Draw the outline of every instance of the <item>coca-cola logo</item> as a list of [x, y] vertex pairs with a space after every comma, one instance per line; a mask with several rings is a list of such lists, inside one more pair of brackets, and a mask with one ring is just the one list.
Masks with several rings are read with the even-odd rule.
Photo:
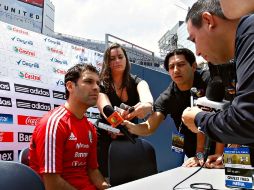
[[42, 118], [40, 117], [32, 116], [18, 115], [18, 125], [27, 125], [36, 126], [40, 120]]

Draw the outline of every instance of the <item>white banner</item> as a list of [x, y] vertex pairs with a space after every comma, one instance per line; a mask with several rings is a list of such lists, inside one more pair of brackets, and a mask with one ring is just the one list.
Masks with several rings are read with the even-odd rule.
[[[29, 146], [30, 139], [35, 126], [39, 119], [48, 111], [64, 103], [65, 99], [64, 76], [68, 68], [78, 63], [91, 63], [100, 70], [103, 55], [101, 53], [55, 39], [8, 24], [0, 22], [0, 66], [1, 64], [0, 74], [0, 160], [13, 160], [17, 161], [19, 152], [24, 148]], [[93, 122], [99, 115], [98, 108], [89, 108], [86, 114]]]

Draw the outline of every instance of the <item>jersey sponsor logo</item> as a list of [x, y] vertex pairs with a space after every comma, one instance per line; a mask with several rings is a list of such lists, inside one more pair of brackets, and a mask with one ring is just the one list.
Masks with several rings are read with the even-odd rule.
[[40, 120], [41, 118], [42, 117], [28, 116], [22, 115], [18, 115], [17, 117], [18, 121], [18, 125], [25, 125], [36, 126]]
[[29, 35], [28, 31], [26, 31], [22, 29], [18, 28], [8, 25], [7, 24], [7, 29], [15, 32], [21, 34], [25, 35]]
[[18, 142], [30, 142], [32, 137], [32, 133], [30, 133], [18, 132]]
[[0, 106], [11, 107], [12, 107], [12, 103], [11, 98], [4, 97], [0, 97]]
[[54, 91], [53, 89], [53, 98], [59, 99], [66, 100], [66, 93], [58, 91]]
[[0, 125], [1, 123], [6, 124], [13, 124], [13, 115], [9, 114], [0, 114]]
[[12, 150], [1, 150], [0, 153], [0, 160], [5, 161], [13, 161], [14, 159], [14, 151]]
[[78, 143], [76, 145], [76, 149], [84, 148], [88, 149], [86, 148], [89, 148], [89, 145], [88, 144]]
[[74, 157], [77, 158], [84, 158], [88, 156], [88, 153], [86, 152], [75, 152]]
[[30, 109], [43, 111], [47, 111], [51, 110], [51, 106], [50, 103], [39, 102], [24, 100], [20, 99], [16, 99], [16, 102], [17, 108]]
[[10, 91], [10, 84], [7, 82], [0, 81], [0, 90], [3, 90]]
[[15, 90], [15, 92], [17, 92], [29, 94], [41, 96], [50, 97], [50, 94], [48, 89], [46, 89], [35, 87], [29, 86], [18, 84], [14, 84]]
[[70, 137], [69, 135], [69, 140], [73, 141], [77, 140], [77, 138], [71, 131]]
[[14, 138], [12, 137], [14, 137], [13, 132], [0, 132], [0, 142], [14, 142]]
[[53, 40], [49, 38], [45, 38], [44, 41], [47, 42], [51, 43], [55, 45], [61, 45], [61, 42], [57, 40]]
[[78, 167], [87, 165], [86, 164], [86, 162], [73, 161], [72, 164], [73, 167]]
[[63, 51], [61, 50], [50, 47], [47, 47], [47, 50], [53, 53], [59, 54], [60, 55], [64, 55]]
[[13, 46], [13, 48], [14, 52], [26, 55], [33, 57], [37, 56], [35, 55], [35, 51], [33, 51], [19, 47], [15, 46]]
[[17, 61], [17, 64], [20, 65], [26, 66], [30, 68], [34, 68], [39, 69], [39, 67], [40, 67], [38, 63], [35, 62], [33, 63], [20, 59], [21, 60]]

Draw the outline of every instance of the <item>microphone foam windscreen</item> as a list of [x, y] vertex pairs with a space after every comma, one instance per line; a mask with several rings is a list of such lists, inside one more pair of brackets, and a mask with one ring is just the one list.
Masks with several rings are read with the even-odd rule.
[[103, 109], [104, 114], [108, 117], [114, 113], [114, 110], [112, 106], [108, 105], [106, 105]]
[[213, 80], [209, 82], [206, 90], [206, 95], [207, 99], [213, 101], [217, 102], [221, 102], [224, 98], [225, 94], [225, 89], [224, 85], [222, 81], [217, 79], [218, 80]]

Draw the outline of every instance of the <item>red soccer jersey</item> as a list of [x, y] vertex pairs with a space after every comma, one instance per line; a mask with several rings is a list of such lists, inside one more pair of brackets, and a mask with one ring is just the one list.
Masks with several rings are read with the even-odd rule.
[[47, 113], [40, 121], [37, 125], [33, 133], [32, 140], [30, 144], [30, 165], [38, 174], [49, 173], [57, 173], [70, 184], [76, 188], [81, 190], [96, 189], [90, 180], [87, 174], [87, 167], [94, 169], [98, 168], [96, 147], [97, 141], [96, 128], [88, 121], [85, 116], [82, 120], [78, 119], [68, 110], [63, 106], [61, 106]]

